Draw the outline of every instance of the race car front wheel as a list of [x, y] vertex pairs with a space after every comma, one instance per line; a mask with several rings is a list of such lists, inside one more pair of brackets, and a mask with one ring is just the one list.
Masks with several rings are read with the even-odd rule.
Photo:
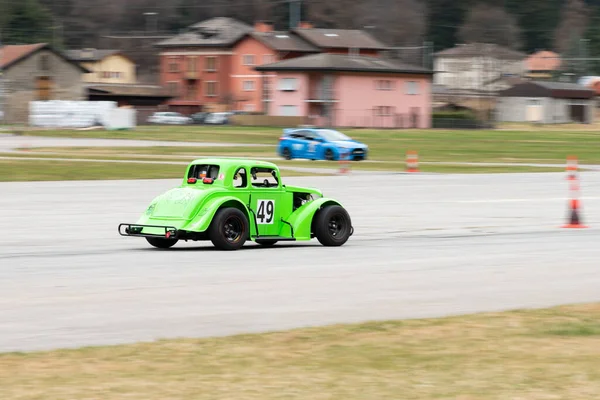
[[328, 206], [319, 211], [315, 217], [314, 233], [320, 243], [325, 246], [341, 246], [346, 242], [352, 233], [352, 228], [350, 216], [344, 208], [340, 206], [335, 205], [333, 206]]
[[324, 154], [325, 159], [329, 161], [335, 160], [334, 159], [334, 154], [332, 150], [331, 149], [327, 149]]
[[216, 248], [223, 250], [236, 250], [242, 247], [247, 239], [249, 230], [249, 223], [244, 213], [236, 208], [230, 207], [221, 209], [217, 212], [213, 219], [209, 228], [209, 236], [211, 241]]
[[170, 239], [162, 238], [150, 237], [146, 237], [147, 242], [156, 248], [160, 248], [164, 249], [169, 248], [176, 244], [178, 241], [178, 239]]

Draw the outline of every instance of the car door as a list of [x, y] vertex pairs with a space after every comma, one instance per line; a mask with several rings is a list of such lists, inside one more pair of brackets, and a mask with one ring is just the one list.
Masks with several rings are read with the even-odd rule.
[[302, 158], [306, 158], [310, 159], [314, 158], [315, 148], [313, 138], [314, 135], [308, 130], [302, 130], [294, 133], [296, 135], [297, 139], [296, 145], [297, 157]]
[[312, 159], [316, 159], [320, 158], [319, 154], [321, 154], [322, 141], [320, 137], [316, 132], [312, 131], [305, 131], [306, 143], [306, 158]]
[[291, 148], [292, 156], [295, 158], [303, 158], [305, 150], [305, 138], [301, 133], [297, 132], [292, 132], [287, 139], [289, 146], [287, 147]]
[[283, 209], [282, 199], [283, 191], [281, 183], [276, 180], [281, 178], [273, 176], [273, 169], [269, 167], [255, 166], [250, 169], [250, 189], [251, 195], [250, 206], [256, 219], [257, 229], [260, 236], [279, 236], [281, 228], [281, 219], [282, 215], [286, 215]]

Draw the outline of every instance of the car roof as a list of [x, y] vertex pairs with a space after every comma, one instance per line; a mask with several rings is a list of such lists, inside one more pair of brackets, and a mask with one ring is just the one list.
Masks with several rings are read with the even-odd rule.
[[300, 128], [289, 128], [283, 129], [283, 131], [284, 135], [288, 135], [301, 131], [307, 131], [318, 134], [323, 131], [331, 131], [331, 130], [342, 133], [338, 130], [327, 128], [304, 127], [298, 127]]
[[238, 167], [265, 167], [274, 169], [279, 170], [278, 166], [273, 163], [261, 160], [257, 160], [244, 158], [202, 158], [194, 160], [189, 165], [208, 164], [219, 165], [221, 168], [226, 169]]

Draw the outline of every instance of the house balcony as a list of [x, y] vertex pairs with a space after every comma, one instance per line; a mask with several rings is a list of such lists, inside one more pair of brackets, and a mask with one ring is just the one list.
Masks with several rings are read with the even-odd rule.
[[195, 80], [199, 79], [199, 73], [196, 71], [188, 71], [184, 72], [184, 78], [188, 80]]
[[315, 88], [309, 91], [308, 96], [305, 102], [316, 103], [333, 103], [338, 102], [333, 91], [325, 90], [321, 88]]
[[311, 103], [321, 103], [319, 104], [333, 103], [337, 102], [335, 90], [334, 89], [333, 80], [325, 76], [319, 74], [311, 76], [309, 82], [309, 87], [307, 99], [304, 101]]

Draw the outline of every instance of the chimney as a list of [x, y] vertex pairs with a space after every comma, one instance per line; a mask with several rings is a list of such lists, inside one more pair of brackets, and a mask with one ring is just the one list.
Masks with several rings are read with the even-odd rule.
[[273, 23], [270, 21], [259, 21], [255, 22], [254, 27], [255, 32], [272, 32], [273, 30]]
[[305, 29], [311, 29], [313, 28], [313, 24], [307, 21], [300, 21], [298, 25], [298, 28]]

